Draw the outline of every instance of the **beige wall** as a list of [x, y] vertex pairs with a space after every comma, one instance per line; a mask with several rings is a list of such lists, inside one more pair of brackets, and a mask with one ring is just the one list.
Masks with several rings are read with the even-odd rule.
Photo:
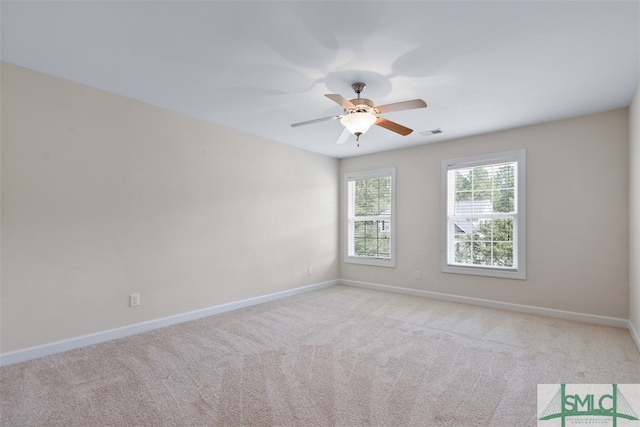
[[[2, 64], [2, 220], [1, 353], [52, 342], [338, 278], [338, 160], [222, 128], [155, 107], [14, 66]], [[128, 308], [128, 294], [141, 293], [141, 307]], [[313, 267], [313, 276], [307, 276], [307, 266]]]
[[[610, 112], [390, 152], [346, 159], [341, 162], [341, 173], [393, 166], [397, 167], [397, 268], [363, 266], [341, 263], [341, 278], [345, 279], [568, 311], [627, 319], [629, 314], [628, 207], [629, 170], [628, 163], [628, 108]], [[440, 268], [440, 210], [441, 160], [516, 149], [527, 149], [527, 280], [516, 280], [441, 273]], [[414, 270], [422, 270], [422, 279], [414, 279]]]
[[[630, 245], [629, 249], [630, 269], [630, 321], [636, 335], [636, 341], [640, 336], [640, 220], [640, 86], [638, 86], [630, 108]], [[640, 347], [640, 341], [635, 343]]]

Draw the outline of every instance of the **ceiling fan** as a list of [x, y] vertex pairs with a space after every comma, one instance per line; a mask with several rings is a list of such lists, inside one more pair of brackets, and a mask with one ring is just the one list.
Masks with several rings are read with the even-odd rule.
[[417, 99], [377, 106], [369, 99], [359, 97], [366, 86], [365, 83], [357, 82], [352, 84], [353, 89], [358, 96], [350, 101], [338, 94], [325, 94], [325, 96], [340, 105], [344, 108], [344, 114], [326, 117], [292, 124], [291, 126], [295, 127], [324, 121], [340, 119], [342, 125], [345, 127], [335, 143], [340, 144], [346, 142], [350, 133], [356, 135], [356, 141], [359, 141], [359, 136], [363, 134], [374, 124], [392, 131], [404, 136], [409, 135], [413, 130], [394, 122], [378, 116], [381, 114], [396, 111], [421, 108], [427, 107], [426, 102], [421, 99]]

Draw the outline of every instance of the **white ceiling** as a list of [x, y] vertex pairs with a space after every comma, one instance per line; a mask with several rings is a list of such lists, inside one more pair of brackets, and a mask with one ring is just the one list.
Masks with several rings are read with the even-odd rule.
[[[625, 107], [629, 105], [639, 79], [640, 1], [335, 1], [85, 1], [48, 1], [1, 1], [1, 60], [277, 141], [338, 158], [384, 151]], [[292, 123], [343, 113], [342, 108], [322, 95], [334, 92], [353, 99], [351, 84], [358, 80], [368, 84], [363, 94], [378, 105], [416, 98], [425, 99], [429, 108], [389, 113], [383, 116], [415, 130], [406, 138], [376, 126], [360, 138], [360, 148], [352, 136], [346, 144], [333, 144], [343, 128], [338, 120], [291, 128]], [[443, 134], [427, 136], [421, 132], [439, 128]]]

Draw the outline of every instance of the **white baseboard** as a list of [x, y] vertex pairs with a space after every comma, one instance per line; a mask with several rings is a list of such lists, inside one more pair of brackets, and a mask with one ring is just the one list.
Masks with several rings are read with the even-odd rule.
[[194, 311], [158, 319], [87, 335], [11, 352], [0, 354], [0, 366], [5, 366], [79, 348], [165, 327], [217, 314], [293, 296], [299, 294], [332, 286], [338, 284], [338, 280], [329, 281], [278, 292]]
[[632, 322], [629, 319], [627, 327], [632, 337], [639, 352], [640, 352], [640, 336], [634, 327]]
[[640, 336], [629, 320], [525, 305], [455, 295], [436, 292], [349, 280], [333, 280], [329, 281], [265, 295], [172, 316], [69, 339], [26, 349], [0, 354], [0, 366], [5, 366], [79, 348], [141, 333], [209, 316], [276, 300], [340, 284], [369, 289], [410, 295], [481, 306], [525, 313], [617, 327], [627, 328], [640, 352]]
[[[385, 285], [348, 280], [340, 280], [339, 283], [344, 285], [417, 296], [487, 307], [499, 309], [558, 318], [602, 325], [626, 328], [630, 327], [630, 322], [626, 319], [617, 318], [572, 312], [547, 308], [517, 304], [457, 295]], [[638, 345], [637, 336], [633, 337]]]

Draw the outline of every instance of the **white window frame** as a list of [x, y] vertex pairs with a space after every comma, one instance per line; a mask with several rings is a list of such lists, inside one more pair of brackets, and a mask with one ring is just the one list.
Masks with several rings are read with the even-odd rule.
[[[442, 231], [441, 248], [441, 270], [446, 273], [453, 273], [525, 280], [526, 276], [526, 149], [517, 150], [445, 160], [442, 161], [441, 178], [441, 205], [442, 209], [441, 216]], [[484, 266], [457, 265], [449, 263], [449, 245], [452, 244], [453, 238], [450, 233], [453, 228], [450, 223], [449, 218], [450, 201], [448, 195], [449, 185], [448, 180], [449, 170], [510, 162], [517, 162], [516, 204], [517, 210], [514, 216], [515, 226], [513, 239], [514, 245], [514, 268], [503, 268]]]
[[[395, 253], [396, 243], [396, 224], [395, 220], [396, 214], [396, 171], [395, 167], [357, 172], [349, 172], [344, 174], [343, 189], [343, 202], [345, 219], [344, 246], [344, 262], [349, 263], [389, 267], [395, 267], [396, 259]], [[354, 220], [351, 214], [351, 197], [348, 184], [352, 181], [377, 178], [382, 177], [391, 177], [391, 212], [389, 222], [391, 227], [390, 240], [390, 259], [382, 258], [349, 255], [353, 246], [353, 228]]]

